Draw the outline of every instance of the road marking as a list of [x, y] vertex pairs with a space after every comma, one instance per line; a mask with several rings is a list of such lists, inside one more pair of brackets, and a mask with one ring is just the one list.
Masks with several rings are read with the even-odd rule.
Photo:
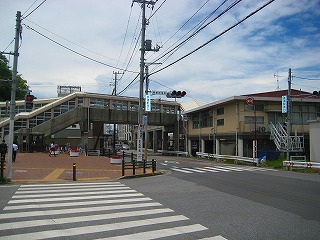
[[138, 233], [134, 234], [124, 235], [115, 237], [105, 238], [101, 238], [97, 240], [120, 240], [135, 239], [139, 239], [148, 240], [160, 238], [173, 236], [183, 234], [191, 233], [193, 232], [206, 230], [208, 228], [206, 228], [199, 224], [195, 224], [193, 225], [170, 228], [158, 230], [143, 232]]
[[189, 171], [177, 168], [171, 168], [171, 170], [176, 171], [187, 173], [194, 173], [191, 171]]
[[[69, 207], [81, 206], [85, 206], [89, 203], [86, 201], [80, 202], [76, 201], [78, 202], [70, 201], [72, 202], [55, 203], [51, 203], [39, 204], [41, 203], [35, 204], [21, 205], [5, 206], [4, 211], [12, 210], [25, 209], [39, 208], [58, 207], [64, 207], [71, 206]], [[90, 204], [93, 205], [102, 204], [119, 203], [134, 202], [151, 201], [152, 199], [147, 197], [143, 197], [141, 198], [128, 198], [118, 199], [104, 200], [90, 201]]]
[[[166, 208], [160, 203], [153, 200], [120, 183], [105, 184], [95, 183], [91, 184], [83, 183], [75, 183], [71, 184], [51, 184], [45, 184], [21, 185], [13, 197], [0, 212], [0, 239], [12, 240], [29, 239], [61, 238], [66, 237], [74, 238], [86, 234], [92, 234], [93, 237], [104, 239], [153, 239], [173, 236], [178, 235], [182, 236], [190, 233], [208, 230], [205, 226], [191, 222], [191, 219], [183, 215], [178, 215], [172, 209]], [[79, 193], [79, 196], [73, 196], [69, 194]], [[129, 229], [123, 234], [123, 229]], [[202, 236], [209, 236], [205, 232]], [[124, 190], [114, 190], [120, 188]], [[215, 236], [213, 239], [218, 240]], [[73, 190], [77, 188], [77, 192]], [[90, 195], [86, 194], [90, 191]]]
[[12, 229], [16, 229], [28, 227], [35, 227], [40, 226], [55, 225], [81, 222], [90, 221], [105, 220], [110, 219], [130, 217], [137, 216], [146, 216], [154, 214], [167, 213], [172, 212], [174, 211], [168, 208], [164, 208], [162, 209], [155, 209], [140, 211], [142, 210], [134, 211], [124, 212], [105, 214], [74, 217], [56, 218], [40, 220], [34, 220], [19, 222], [21, 221], [11, 221], [8, 223], [4, 223], [0, 224], [0, 230]]
[[57, 168], [41, 180], [48, 181], [50, 181], [58, 179], [58, 177], [66, 170], [64, 169]]
[[82, 208], [68, 209], [63, 209], [42, 211], [41, 210], [29, 212], [29, 211], [25, 212], [5, 213], [4, 213], [0, 215], [0, 219], [16, 218], [23, 217], [30, 217], [41, 216], [52, 215], [82, 213], [86, 213], [98, 211], [104, 211], [117, 210], [135, 208], [154, 207], [161, 206], [161, 203], [152, 202], [150, 203], [126, 204], [122, 205], [116, 205], [93, 207]]
[[120, 193], [124, 193], [137, 192], [134, 190], [128, 189], [126, 190], [114, 190], [96, 191], [77, 192], [71, 193], [66, 192], [65, 194], [59, 193], [46, 193], [30, 195], [15, 195], [11, 198], [17, 199], [22, 198], [26, 198], [45, 197], [55, 197], [68, 196], [87, 195], [96, 195], [103, 194]]
[[[14, 200], [10, 200], [10, 203], [17, 203], [22, 204], [20, 203], [36, 202], [40, 203], [41, 202], [47, 202], [66, 201], [75, 201], [82, 200], [85, 198], [82, 196], [77, 196], [75, 197], [69, 197], [45, 198], [33, 198]], [[143, 194], [139, 193], [129, 193], [125, 194], [122, 194], [106, 195], [88, 196], [85, 197], [86, 200], [97, 199], [116, 198], [128, 197], [143, 196]]]
[[131, 228], [144, 226], [155, 225], [166, 223], [188, 220], [188, 218], [182, 215], [174, 215], [176, 216], [163, 217], [141, 220], [130, 221], [98, 225], [69, 228], [61, 230], [52, 230], [37, 232], [28, 233], [12, 235], [10, 236], [6, 236], [5, 240], [28, 239], [36, 239], [51, 238], [64, 237], [75, 236], [85, 234], [104, 232], [118, 230]]

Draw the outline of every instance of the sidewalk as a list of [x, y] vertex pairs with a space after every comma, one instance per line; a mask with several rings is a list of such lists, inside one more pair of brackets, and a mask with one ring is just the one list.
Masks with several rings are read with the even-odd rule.
[[[12, 183], [29, 182], [66, 182], [73, 181], [73, 163], [76, 163], [76, 181], [112, 180], [116, 180], [122, 176], [122, 171], [121, 164], [110, 164], [110, 158], [103, 156], [86, 156], [82, 154], [78, 157], [71, 157], [67, 154], [63, 153], [56, 156], [57, 157], [52, 156], [50, 157], [48, 153], [18, 153], [16, 161], [12, 163]], [[132, 175], [132, 170], [126, 170], [126, 175]], [[142, 174], [142, 169], [137, 169], [136, 174]], [[7, 176], [7, 164], [6, 162], [5, 176]]]

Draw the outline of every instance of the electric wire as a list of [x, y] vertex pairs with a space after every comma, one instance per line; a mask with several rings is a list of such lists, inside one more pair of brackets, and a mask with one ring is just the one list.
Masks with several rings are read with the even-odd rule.
[[[169, 57], [170, 57], [180, 48], [188, 42], [204, 29], [219, 18], [229, 11], [239, 3], [243, 0], [237, 0], [230, 5], [216, 17], [205, 25], [203, 25], [215, 12], [227, 2], [227, 0], [225, 0], [213, 11], [202, 21], [198, 24], [200, 26], [196, 26], [187, 33], [188, 34], [194, 29], [197, 27], [197, 29], [188, 37], [176, 46], [169, 51], [165, 53], [161, 56], [156, 59], [156, 61], [158, 61], [167, 55], [169, 55], [161, 62], [163, 62], [167, 61]], [[155, 67], [155, 68], [151, 70], [154, 70], [158, 67]], [[185, 34], [183, 37], [186, 36]]]
[[12, 39], [12, 40], [8, 45], [1, 53], [1, 54], [5, 52], [10, 46], [14, 41], [16, 39]]
[[49, 33], [65, 41], [74, 45], [87, 51], [95, 54], [102, 57], [112, 61], [116, 62], [118, 61], [114, 59], [97, 52], [89, 49], [78, 44], [68, 39], [53, 32], [32, 21], [28, 19], [25, 19], [25, 21], [29, 22], [44, 30]]
[[319, 81], [320, 79], [320, 78], [309, 78], [296, 76], [292, 76], [299, 79], [300, 79], [312, 81]]
[[[28, 17], [33, 13], [42, 5], [47, 1], [45, 0], [43, 0], [39, 5], [28, 14], [25, 16], [23, 17], [22, 15], [22, 20], [27, 18]], [[31, 8], [36, 1], [35, 1], [27, 11]]]
[[[192, 16], [191, 16], [180, 28], [161, 45], [161, 47], [162, 49], [165, 45], [167, 43], [180, 31], [187, 25], [189, 21], [191, 21], [194, 16], [196, 16], [196, 14], [211, 0], [207, 0]], [[162, 55], [166, 54], [166, 50], [167, 51], [177, 43], [184, 37], [191, 32], [192, 29], [185, 34], [179, 39], [171, 45], [165, 50], [164, 49], [164, 53], [159, 57], [158, 57], [159, 59]], [[156, 62], [159, 60], [155, 59], [157, 60], [153, 60], [152, 62]]]
[[160, 69], [150, 73], [150, 75], [156, 74], [157, 73], [175, 64], [189, 56], [206, 46], [213, 41], [217, 39], [223, 35], [239, 25], [254, 15], [261, 10], [269, 5], [276, 0], [271, 0], [269, 1], [254, 11], [252, 12], [241, 20], [239, 21], [235, 24], [225, 30], [218, 35], [206, 42], [187, 54], [183, 56], [171, 63], [164, 67], [160, 68]]
[[[27, 29], [31, 30], [48, 40], [71, 52], [73, 52], [73, 53], [89, 60], [100, 64], [108, 67], [120, 70], [125, 70], [122, 68], [116, 67], [109, 64], [105, 63], [102, 62], [87, 56], [72, 49], [63, 45], [60, 43], [52, 39], [36, 30], [31, 27], [27, 25], [23, 24]], [[127, 72], [129, 72], [138, 73], [133, 71], [127, 70]]]

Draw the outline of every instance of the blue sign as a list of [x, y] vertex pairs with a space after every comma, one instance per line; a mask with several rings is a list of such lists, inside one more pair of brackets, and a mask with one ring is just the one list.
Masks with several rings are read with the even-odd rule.
[[282, 96], [282, 113], [287, 113], [287, 103], [288, 105], [287, 100], [287, 96]]

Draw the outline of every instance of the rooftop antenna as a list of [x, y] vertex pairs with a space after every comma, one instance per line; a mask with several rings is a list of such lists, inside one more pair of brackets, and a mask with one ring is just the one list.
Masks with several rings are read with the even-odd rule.
[[275, 72], [274, 75], [274, 79], [276, 76], [277, 80], [277, 86], [276, 91], [280, 91], [281, 90], [279, 86], [279, 77], [283, 77], [278, 75], [278, 69], [276, 74]]

